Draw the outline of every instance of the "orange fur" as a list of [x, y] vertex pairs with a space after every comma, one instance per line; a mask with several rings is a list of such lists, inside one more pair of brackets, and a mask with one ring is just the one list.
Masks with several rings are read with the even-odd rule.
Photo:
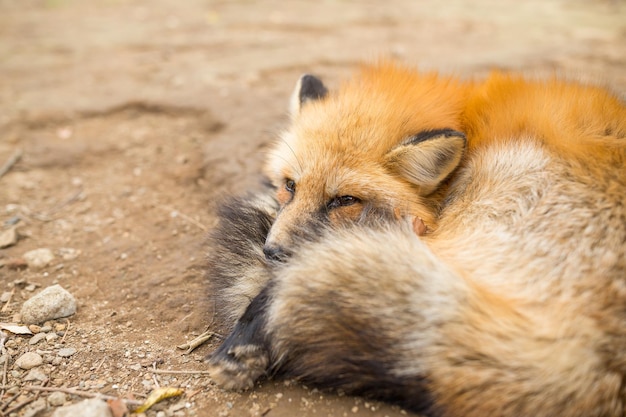
[[472, 87], [472, 92], [465, 106], [463, 117], [463, 129], [468, 134], [470, 151], [484, 145], [486, 141], [505, 141], [512, 138], [533, 137], [564, 157], [580, 157], [590, 160], [611, 158], [614, 152], [623, 152], [624, 143], [615, 139], [626, 139], [626, 111], [624, 105], [619, 99], [602, 88], [563, 81], [556, 78], [534, 81], [525, 79], [521, 76], [495, 72], [485, 81], [475, 83]]

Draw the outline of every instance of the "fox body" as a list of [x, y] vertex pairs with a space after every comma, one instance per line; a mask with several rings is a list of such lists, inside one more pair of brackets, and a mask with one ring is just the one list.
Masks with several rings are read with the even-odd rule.
[[[319, 386], [396, 402], [432, 416], [625, 416], [626, 408], [626, 106], [604, 89], [556, 80], [533, 81], [498, 73], [481, 82], [458, 82], [384, 64], [367, 68], [332, 95], [314, 78], [297, 88], [292, 124], [267, 166], [276, 190], [275, 199], [238, 201], [222, 214], [221, 223], [213, 237], [213, 291], [233, 332], [209, 359], [212, 379], [228, 389], [249, 388], [263, 374], [284, 374]], [[239, 252], [220, 242], [225, 235], [238, 236]], [[415, 218], [422, 219], [427, 229], [416, 233]]]

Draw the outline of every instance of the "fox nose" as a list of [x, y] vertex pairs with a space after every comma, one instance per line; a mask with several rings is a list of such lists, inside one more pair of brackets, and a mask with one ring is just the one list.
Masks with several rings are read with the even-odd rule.
[[265, 258], [269, 261], [284, 261], [288, 257], [288, 253], [280, 246], [269, 245], [265, 245], [263, 249], [263, 254], [264, 252]]

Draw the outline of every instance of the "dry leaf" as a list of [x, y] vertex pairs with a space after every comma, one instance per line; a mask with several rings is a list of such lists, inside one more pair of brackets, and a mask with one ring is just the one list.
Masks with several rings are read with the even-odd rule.
[[182, 389], [170, 387], [162, 387], [156, 389], [152, 391], [148, 397], [142, 405], [133, 411], [133, 413], [139, 413], [147, 411], [151, 407], [155, 404], [165, 399], [173, 397], [182, 395], [185, 391]]
[[31, 335], [33, 334], [27, 326], [20, 326], [15, 323], [0, 323], [0, 329], [6, 330], [14, 334], [25, 335]]

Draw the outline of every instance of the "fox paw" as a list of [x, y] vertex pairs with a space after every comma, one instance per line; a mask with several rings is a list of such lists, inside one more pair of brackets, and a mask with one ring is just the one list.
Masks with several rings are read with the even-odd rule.
[[235, 345], [224, 349], [220, 348], [216, 353], [209, 358], [209, 371], [211, 379], [217, 384], [223, 388], [229, 390], [244, 390], [252, 387], [257, 379], [264, 374], [269, 364], [269, 356], [267, 351], [262, 346], [256, 345]]

